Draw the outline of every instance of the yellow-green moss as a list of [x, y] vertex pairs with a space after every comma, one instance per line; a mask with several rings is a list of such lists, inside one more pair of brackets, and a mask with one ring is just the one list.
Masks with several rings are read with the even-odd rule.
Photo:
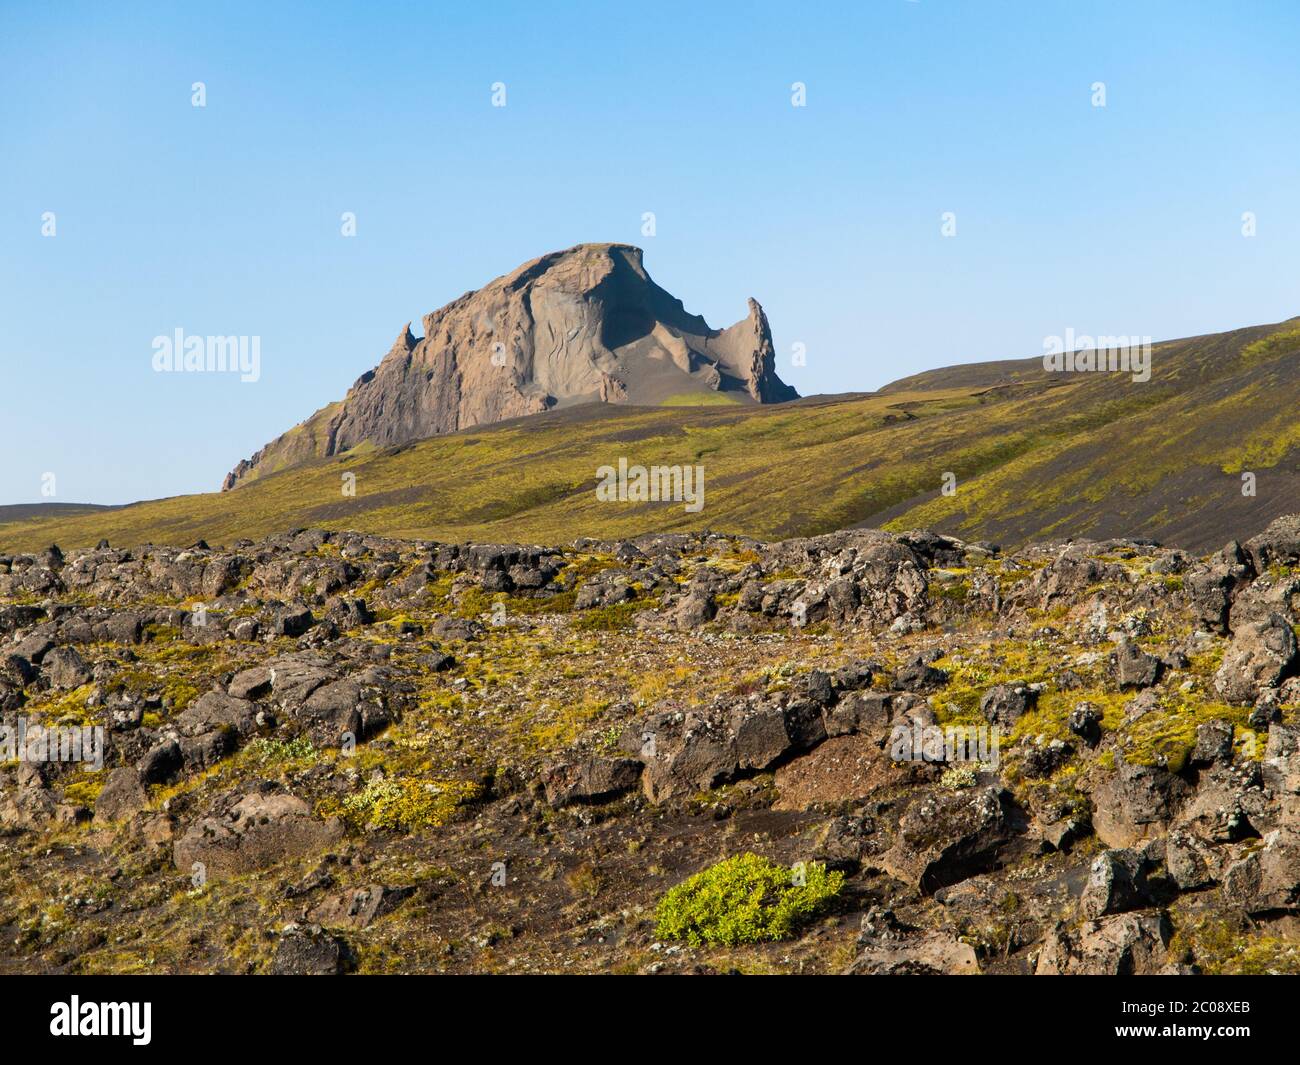
[[1148, 712], [1120, 730], [1125, 760], [1132, 764], [1148, 766], [1160, 765], [1176, 773], [1184, 768], [1195, 745], [1197, 727], [1217, 720], [1229, 721], [1241, 737], [1253, 737], [1253, 742], [1245, 744], [1243, 753], [1260, 759], [1265, 746], [1265, 739], [1248, 727], [1250, 708], [1177, 697], [1169, 700], [1158, 709]]
[[660, 900], [656, 912], [656, 935], [662, 939], [684, 939], [693, 946], [707, 944], [734, 945], [784, 939], [793, 935], [797, 928], [825, 909], [843, 888], [844, 876], [839, 872], [828, 872], [822, 863], [806, 863], [792, 869], [752, 853], [743, 853], [713, 865], [673, 888]]
[[361, 827], [409, 831], [443, 825], [460, 806], [481, 796], [481, 786], [470, 781], [410, 779], [398, 780], [384, 779], [370, 782], [363, 790], [345, 799], [342, 804], [342, 812], [347, 819]]

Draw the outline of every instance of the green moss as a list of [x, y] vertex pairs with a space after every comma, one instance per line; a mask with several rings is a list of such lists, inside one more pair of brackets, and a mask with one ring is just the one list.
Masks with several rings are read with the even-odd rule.
[[349, 821], [361, 827], [408, 831], [443, 825], [460, 805], [472, 801], [480, 796], [482, 788], [473, 782], [457, 780], [429, 780], [416, 778], [399, 780], [384, 779], [372, 781], [361, 791], [345, 799], [342, 805], [342, 813]]
[[1204, 971], [1211, 975], [1300, 975], [1300, 941], [1269, 935], [1258, 935], [1243, 917], [1224, 919], [1202, 916], [1179, 927], [1171, 943], [1171, 953], [1190, 950]]
[[501, 593], [485, 593], [481, 588], [474, 586], [461, 593], [457, 599], [454, 610], [455, 615], [467, 619], [476, 619], [492, 611], [494, 603], [500, 602], [504, 603], [506, 597]]
[[1082, 689], [1066, 691], [1049, 691], [1041, 694], [1034, 709], [1022, 717], [1011, 730], [1010, 739], [1014, 743], [1026, 738], [1042, 738], [1047, 741], [1056, 740], [1076, 742], [1068, 727], [1069, 718], [1074, 709], [1084, 702], [1093, 704], [1102, 714], [1101, 728], [1104, 732], [1118, 729], [1123, 724], [1123, 707], [1131, 698], [1130, 694], [1098, 689]]
[[161, 697], [165, 706], [174, 713], [184, 710], [211, 686], [202, 686], [193, 673], [188, 672], [189, 667], [197, 671], [204, 668], [201, 655], [188, 658], [188, 669], [165, 672], [159, 670], [139, 667], [121, 671], [108, 683], [111, 691], [128, 691], [137, 695], [157, 695]]
[[1265, 361], [1300, 349], [1300, 325], [1282, 329], [1243, 347], [1241, 354], [1242, 359], [1249, 363]]
[[576, 595], [575, 589], [550, 595], [531, 597], [513, 596], [505, 600], [507, 615], [533, 615], [551, 613], [569, 613], [573, 611]]
[[968, 597], [971, 589], [970, 583], [965, 580], [955, 580], [945, 581], [931, 580], [928, 584], [927, 592], [931, 599], [938, 599], [962, 602]]
[[50, 702], [28, 706], [29, 712], [39, 712], [44, 722], [54, 724], [63, 723], [75, 725], [87, 725], [93, 723], [95, 716], [93, 709], [87, 706], [87, 701], [94, 691], [94, 685], [88, 684], [58, 695]]
[[93, 807], [104, 784], [103, 780], [93, 777], [87, 777], [67, 784], [63, 790], [64, 799], [66, 802], [87, 807]]
[[838, 872], [828, 872], [822, 863], [811, 863], [791, 869], [749, 852], [727, 859], [695, 875], [668, 891], [656, 909], [656, 935], [662, 939], [684, 939], [694, 947], [704, 944], [729, 946], [790, 938], [798, 927], [822, 912], [843, 888], [844, 876]]
[[539, 710], [529, 734], [532, 748], [543, 752], [556, 750], [570, 745], [609, 708], [610, 699], [590, 693], [577, 702], [565, 702], [552, 712], [544, 714]]
[[181, 639], [181, 631], [177, 626], [165, 624], [147, 624], [143, 630], [144, 640], [148, 643], [171, 643]]
[[1125, 760], [1132, 764], [1148, 766], [1161, 766], [1177, 773], [1184, 768], [1195, 745], [1197, 726], [1218, 720], [1228, 721], [1234, 725], [1240, 739], [1247, 739], [1243, 753], [1261, 757], [1267, 739], [1248, 727], [1250, 708], [1214, 702], [1200, 702], [1179, 698], [1163, 705], [1157, 710], [1145, 714], [1121, 730]]
[[645, 600], [632, 600], [579, 612], [574, 616], [573, 627], [578, 631], [621, 631], [631, 627], [634, 614], [654, 606], [653, 602]]
[[697, 392], [675, 394], [664, 399], [659, 405], [666, 407], [719, 406], [736, 406], [740, 401], [725, 394], [709, 390]]

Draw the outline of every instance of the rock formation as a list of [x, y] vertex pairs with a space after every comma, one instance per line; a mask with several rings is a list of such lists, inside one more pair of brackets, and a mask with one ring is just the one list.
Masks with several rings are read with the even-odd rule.
[[596, 402], [654, 405], [684, 394], [715, 392], [745, 403], [772, 403], [796, 398], [797, 393], [776, 376], [770, 328], [761, 306], [751, 298], [747, 318], [724, 330], [716, 331], [648, 277], [639, 248], [618, 244], [586, 244], [540, 257], [423, 317], [424, 339], [415, 338], [408, 323], [378, 367], [362, 375], [341, 402], [326, 407], [237, 466], [225, 479], [223, 490], [298, 462], [341, 453], [364, 442], [383, 447], [574, 404]]

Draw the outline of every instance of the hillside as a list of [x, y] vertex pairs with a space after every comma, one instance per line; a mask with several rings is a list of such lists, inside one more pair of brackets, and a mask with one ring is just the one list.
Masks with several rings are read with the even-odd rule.
[[58, 517], [116, 509], [110, 506], [91, 504], [65, 503], [51, 503], [0, 505], [0, 524], [21, 521]]
[[[308, 525], [441, 540], [568, 542], [579, 537], [704, 528], [762, 537], [814, 534], [851, 526], [926, 527], [1012, 546], [1047, 537], [1134, 535], [1200, 550], [1257, 532], [1300, 501], [1300, 327], [1291, 322], [1157, 344], [1149, 383], [1114, 374], [1046, 374], [1039, 359], [941, 369], [891, 385], [877, 394], [816, 397], [773, 406], [571, 407], [382, 450], [362, 448], [263, 477], [232, 492], [171, 498], [93, 514], [57, 516], [0, 524], [0, 551], [92, 545], [105, 536], [115, 543], [226, 543]], [[596, 468], [624, 458], [638, 464], [703, 464], [707, 496], [702, 512], [689, 514], [680, 503], [601, 502], [595, 497]], [[1241, 474], [1256, 473], [1256, 496], [1243, 496]], [[940, 494], [945, 471], [956, 475], [955, 495]], [[355, 497], [343, 495], [344, 474], [355, 474]]]

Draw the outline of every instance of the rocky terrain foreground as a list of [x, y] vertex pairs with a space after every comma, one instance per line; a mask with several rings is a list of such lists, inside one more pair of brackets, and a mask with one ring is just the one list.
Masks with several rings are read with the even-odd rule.
[[[44, 728], [103, 727], [104, 765], [15, 759], [0, 766], [0, 972], [500, 972], [1093, 973], [1300, 972], [1300, 516], [1203, 559], [1142, 540], [1038, 544], [1011, 553], [930, 533], [855, 530], [773, 543], [702, 533], [551, 547], [417, 542], [313, 529], [215, 548], [112, 547], [0, 557], [0, 723], [38, 742]], [[803, 871], [817, 888], [768, 922], [713, 931], [672, 889], [704, 870], [707, 883], [775, 868]], [[997, 749], [980, 763], [899, 758], [896, 737], [938, 725], [997, 729]]]

